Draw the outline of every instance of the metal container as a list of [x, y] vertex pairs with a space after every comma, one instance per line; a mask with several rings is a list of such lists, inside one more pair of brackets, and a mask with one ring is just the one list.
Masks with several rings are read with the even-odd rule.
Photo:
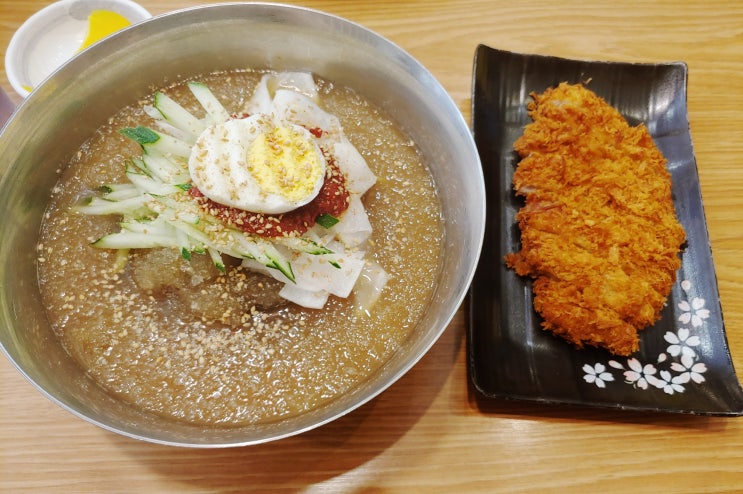
[[[41, 392], [70, 412], [106, 429], [131, 437], [164, 444], [199, 447], [219, 447], [255, 444], [297, 434], [329, 422], [368, 402], [396, 381], [418, 361], [446, 329], [467, 293], [478, 259], [484, 233], [485, 193], [479, 159], [468, 125], [446, 91], [423, 66], [398, 47], [373, 32], [341, 18], [308, 9], [270, 4], [221, 4], [183, 10], [156, 17], [121, 32], [88, 49], [61, 67], [22, 103], [0, 135], [0, 210], [4, 215], [0, 228], [0, 343], [7, 357]], [[86, 139], [117, 110], [147, 94], [167, 80], [216, 70], [247, 67], [307, 71], [356, 89], [391, 114], [421, 148], [432, 171], [443, 205], [445, 225], [445, 259], [430, 307], [400, 349], [373, 376], [335, 400], [309, 412], [270, 423], [243, 427], [207, 427], [165, 419], [113, 398], [89, 378], [66, 353], [47, 322], [39, 294], [35, 261], [35, 249], [41, 218], [59, 170]]]
[[4, 91], [1, 87], [0, 90], [0, 130], [14, 111], [15, 106], [8, 95]]

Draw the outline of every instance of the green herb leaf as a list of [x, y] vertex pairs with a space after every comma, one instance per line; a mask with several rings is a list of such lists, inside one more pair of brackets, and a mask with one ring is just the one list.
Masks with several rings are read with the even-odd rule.
[[324, 228], [328, 229], [332, 227], [339, 222], [339, 219], [327, 213], [319, 214], [316, 219], [316, 223], [320, 225]]
[[135, 128], [122, 128], [120, 131], [121, 134], [135, 141], [141, 145], [151, 144], [156, 142], [160, 139], [160, 135], [147, 127], [139, 126]]

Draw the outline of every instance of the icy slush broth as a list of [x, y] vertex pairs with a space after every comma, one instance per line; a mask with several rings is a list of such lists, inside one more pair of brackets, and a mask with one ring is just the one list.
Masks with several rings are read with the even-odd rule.
[[[87, 141], [63, 171], [43, 221], [38, 249], [40, 287], [50, 321], [67, 350], [100, 385], [120, 398], [152, 412], [192, 423], [235, 425], [272, 421], [316, 408], [352, 388], [373, 373], [399, 347], [426, 309], [441, 268], [443, 233], [440, 205], [433, 180], [416, 146], [381, 111], [352, 90], [319, 80], [321, 106], [339, 117], [349, 139], [363, 155], [379, 181], [363, 198], [374, 230], [368, 256], [389, 272], [390, 280], [369, 316], [354, 310], [352, 297], [347, 300], [331, 297], [323, 310], [305, 309], [292, 304], [260, 306], [261, 292], [271, 290], [271, 279], [258, 278], [233, 267], [225, 276], [213, 271], [207, 256], [195, 255], [190, 264], [169, 253], [151, 253], [165, 258], [162, 265], [135, 262], [148, 252], [133, 253], [124, 270], [116, 270], [117, 252], [90, 247], [90, 242], [117, 229], [117, 217], [86, 216], [71, 211], [71, 207], [104, 183], [125, 183], [124, 164], [127, 158], [141, 154], [140, 147], [119, 134], [119, 128], [154, 124], [141, 108], [152, 98], [121, 110]], [[208, 85], [229, 111], [239, 111], [263, 74], [254, 70], [209, 74], [198, 79]], [[199, 116], [198, 105], [184, 83], [176, 83], [162, 90]], [[178, 290], [149, 291], [142, 278], [163, 276], [178, 280]]]

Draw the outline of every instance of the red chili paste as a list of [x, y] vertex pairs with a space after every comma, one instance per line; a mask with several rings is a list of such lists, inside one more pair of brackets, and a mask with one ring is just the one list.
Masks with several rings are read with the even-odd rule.
[[273, 215], [247, 211], [217, 203], [205, 196], [197, 187], [193, 186], [189, 189], [189, 193], [206, 212], [247, 233], [271, 238], [283, 236], [300, 235], [304, 233], [315, 224], [317, 217], [322, 214], [328, 214], [335, 217], [340, 216], [349, 206], [350, 195], [346, 187], [346, 177], [332, 158], [326, 155], [326, 172], [323, 184], [318, 194], [311, 202], [292, 211], [286, 213]]

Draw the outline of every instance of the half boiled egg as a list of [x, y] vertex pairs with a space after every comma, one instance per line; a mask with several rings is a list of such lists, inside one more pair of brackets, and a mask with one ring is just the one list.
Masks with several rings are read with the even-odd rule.
[[246, 118], [232, 119], [211, 125], [198, 137], [189, 158], [189, 169], [193, 182], [204, 195], [217, 203], [256, 213], [273, 214], [285, 213], [309, 203], [317, 196], [325, 178], [326, 161], [312, 134], [304, 127], [283, 120], [272, 114], [259, 113]]

